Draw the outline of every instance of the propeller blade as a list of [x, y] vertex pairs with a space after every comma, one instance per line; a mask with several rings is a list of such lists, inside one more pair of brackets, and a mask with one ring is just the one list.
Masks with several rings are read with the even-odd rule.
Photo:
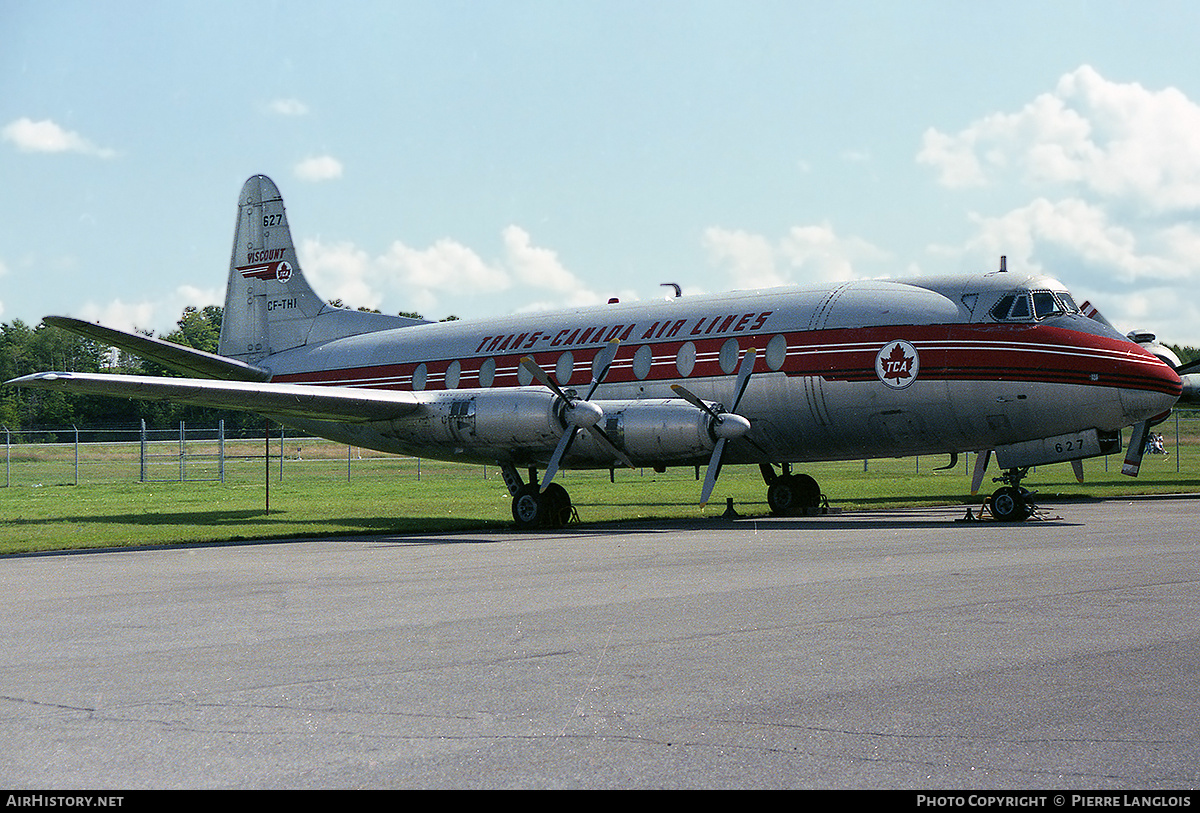
[[1076, 480], [1080, 483], [1084, 483], [1084, 468], [1082, 459], [1071, 460], [1071, 463]]
[[596, 425], [585, 427], [601, 447], [605, 448], [615, 459], [621, 462], [627, 467], [632, 469], [636, 467], [627, 455], [615, 446], [604, 431]]
[[571, 446], [578, 430], [574, 425], [568, 427], [557, 445], [546, 469], [539, 487], [539, 492], [544, 492], [551, 482], [558, 470], [562, 459]]
[[726, 439], [722, 438], [717, 441], [715, 446], [706, 472], [704, 484], [702, 490], [700, 505], [702, 508], [706, 505], [710, 498], [720, 471], [723, 450], [726, 443]]
[[720, 415], [707, 404], [683, 386], [679, 384], [673, 384], [671, 387], [673, 391], [689, 403], [709, 415], [715, 420], [720, 421]]
[[[603, 348], [597, 354], [593, 362], [593, 369], [596, 369], [596, 373], [592, 380], [585, 400], [590, 400], [599, 385], [606, 376], [612, 364], [619, 347], [619, 339], [613, 339]], [[602, 362], [597, 370], [597, 360]]]
[[1150, 425], [1149, 421], [1143, 421], [1134, 426], [1125, 460], [1122, 469], [1122, 474], [1134, 477], [1138, 476], [1145, 448]]
[[1079, 306], [1081, 311], [1084, 315], [1109, 327], [1114, 327], [1099, 311], [1090, 301], [1085, 301]]
[[756, 349], [752, 347], [746, 351], [739, 366], [734, 398], [728, 412], [735, 413], [746, 390], [749, 379], [752, 373], [756, 357]]
[[526, 356], [521, 359], [521, 366], [525, 368], [538, 382], [549, 389], [569, 404], [570, 400], [557, 384], [550, 378], [534, 360], [531, 356]]
[[1175, 368], [1176, 373], [1181, 376], [1195, 372], [1200, 369], [1200, 359], [1198, 359], [1193, 361], [1181, 364], [1181, 365]]
[[977, 453], [975, 464], [973, 471], [971, 489], [971, 495], [977, 494], [981, 487], [992, 452], [989, 450]]

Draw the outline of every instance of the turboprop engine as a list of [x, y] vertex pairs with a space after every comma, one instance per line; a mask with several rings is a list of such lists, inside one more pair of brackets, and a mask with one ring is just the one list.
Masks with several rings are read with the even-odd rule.
[[432, 437], [465, 459], [510, 461], [522, 465], [545, 465], [567, 433], [577, 432], [568, 450], [572, 465], [603, 468], [615, 465], [674, 463], [707, 458], [719, 438], [750, 428], [735, 419], [715, 425], [709, 415], [681, 398], [650, 401], [566, 400], [545, 389], [532, 387], [491, 392], [425, 394], [420, 414], [393, 421], [391, 431], [397, 439], [420, 438], [426, 444]]

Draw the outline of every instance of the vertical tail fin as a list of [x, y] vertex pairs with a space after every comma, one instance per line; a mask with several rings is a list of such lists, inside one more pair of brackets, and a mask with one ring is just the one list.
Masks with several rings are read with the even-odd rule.
[[280, 192], [269, 178], [258, 174], [246, 181], [241, 192], [227, 286], [219, 349], [222, 355], [253, 363], [268, 355], [305, 344], [312, 322], [325, 306], [301, 274]]
[[256, 175], [246, 181], [241, 192], [231, 258], [219, 349], [220, 354], [253, 364], [267, 356], [306, 345], [337, 338], [415, 324], [421, 321], [338, 308], [328, 305], [314, 291], [304, 277], [297, 258], [281, 194], [272, 180], [264, 175]]

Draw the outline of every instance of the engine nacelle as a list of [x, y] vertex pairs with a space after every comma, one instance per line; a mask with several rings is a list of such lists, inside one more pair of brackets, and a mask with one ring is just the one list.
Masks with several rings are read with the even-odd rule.
[[391, 422], [391, 434], [398, 440], [420, 447], [432, 443], [441, 445], [454, 455], [460, 455], [465, 459], [498, 460], [522, 460], [540, 455], [546, 449], [553, 449], [564, 430], [557, 413], [563, 403], [555, 395], [542, 388], [518, 388], [499, 391], [478, 390], [458, 392], [422, 393], [423, 408], [418, 414]]
[[[627, 454], [635, 463], [648, 465], [684, 461], [700, 458], [706, 459], [716, 443], [709, 430], [710, 417], [685, 401], [678, 399], [653, 399], [633, 401], [595, 401], [605, 414], [599, 425], [613, 444]], [[588, 436], [582, 432], [572, 448], [572, 457], [585, 457], [607, 467], [612, 457]]]
[[[391, 422], [389, 435], [401, 442], [428, 447], [431, 441], [442, 445], [453, 455], [466, 459], [510, 461], [530, 465], [547, 461], [564, 432], [563, 401], [546, 389], [530, 387], [495, 391], [480, 390], [422, 394], [423, 408], [419, 414]], [[650, 465], [707, 459], [716, 442], [710, 430], [711, 417], [681, 399], [650, 399], [627, 401], [601, 400], [589, 402], [604, 412], [596, 426], [637, 465]], [[566, 466], [606, 468], [617, 463], [612, 454], [585, 429], [580, 430], [565, 459]]]

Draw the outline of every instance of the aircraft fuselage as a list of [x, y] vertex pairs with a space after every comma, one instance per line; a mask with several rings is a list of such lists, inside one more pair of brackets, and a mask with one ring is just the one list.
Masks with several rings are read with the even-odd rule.
[[[752, 444], [736, 444], [726, 453], [729, 462], [759, 462], [764, 450], [774, 462], [850, 459], [978, 450], [1090, 429], [1112, 431], [1167, 411], [1180, 393], [1178, 376], [1137, 344], [1073, 309], [1065, 288], [1051, 279], [998, 273], [949, 279], [851, 282], [833, 287], [792, 288], [601, 306], [573, 311], [422, 325], [344, 338], [271, 356], [272, 381], [415, 391], [427, 407], [422, 414], [336, 432], [348, 442], [385, 451], [482, 462], [543, 463], [563, 430], [553, 411], [553, 397], [521, 368], [520, 359], [529, 355], [564, 387], [585, 388], [592, 376], [591, 361], [607, 341], [621, 341], [615, 362], [593, 399], [603, 403], [607, 426], [626, 441], [624, 448], [639, 465], [701, 464], [713, 446], [703, 415], [675, 398], [670, 385], [681, 383], [706, 401], [729, 401], [740, 355], [752, 347], [758, 352], [752, 380], [738, 411], [750, 420]], [[997, 302], [1012, 291], [1056, 291], [1068, 305], [1040, 318], [997, 320], [990, 314]], [[612, 457], [582, 438], [572, 450], [571, 465], [611, 466]], [[307, 426], [329, 436], [332, 426]]]

